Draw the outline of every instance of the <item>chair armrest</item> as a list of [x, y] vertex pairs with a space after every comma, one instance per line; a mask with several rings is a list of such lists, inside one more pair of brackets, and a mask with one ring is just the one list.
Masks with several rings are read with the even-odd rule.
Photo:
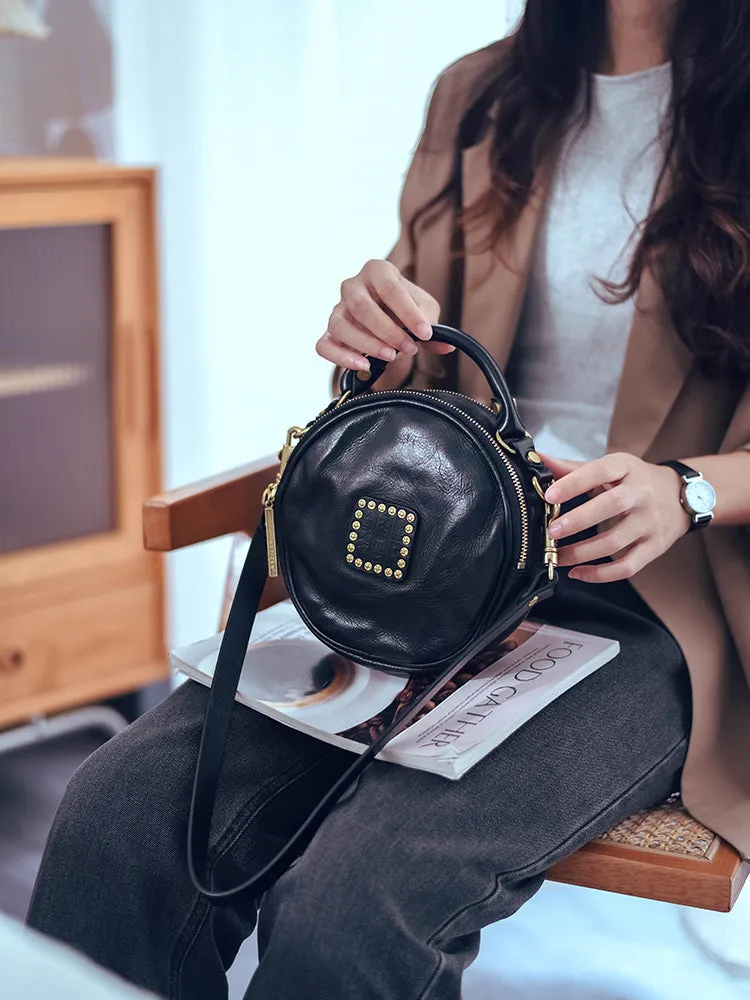
[[185, 487], [160, 494], [147, 501], [143, 508], [144, 545], [147, 550], [166, 552], [238, 532], [253, 533], [260, 515], [263, 491], [276, 476], [280, 462], [274, 457], [268, 457], [230, 471], [198, 482]]

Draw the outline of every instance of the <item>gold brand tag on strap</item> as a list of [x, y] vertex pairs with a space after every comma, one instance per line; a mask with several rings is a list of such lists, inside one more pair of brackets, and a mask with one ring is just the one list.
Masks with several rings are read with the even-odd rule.
[[268, 569], [268, 573], [269, 577], [274, 578], [278, 577], [278, 564], [275, 525], [274, 513], [272, 505], [266, 506], [264, 515], [267, 547]]

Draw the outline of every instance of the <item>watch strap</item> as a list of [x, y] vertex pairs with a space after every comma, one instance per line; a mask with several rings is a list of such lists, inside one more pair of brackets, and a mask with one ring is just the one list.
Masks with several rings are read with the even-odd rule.
[[702, 478], [702, 474], [684, 463], [676, 460], [668, 460], [658, 463], [658, 464], [672, 468], [676, 473], [686, 481]]

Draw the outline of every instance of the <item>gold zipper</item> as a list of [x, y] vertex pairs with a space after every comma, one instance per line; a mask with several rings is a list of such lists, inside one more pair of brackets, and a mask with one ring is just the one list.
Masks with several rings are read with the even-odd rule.
[[[520, 571], [525, 569], [528, 557], [530, 532], [528, 507], [520, 476], [498, 440], [480, 423], [459, 407], [445, 401], [438, 396], [438, 401], [443, 405], [460, 413], [463, 418], [475, 426], [491, 443], [500, 457], [508, 473], [517, 496], [521, 522], [521, 543], [517, 567]], [[301, 438], [308, 428], [293, 427], [289, 430], [285, 444], [280, 453], [281, 465], [275, 481], [267, 487], [263, 497], [268, 558], [269, 577], [278, 577], [277, 544], [273, 505], [280, 480], [294, 446], [292, 442]], [[434, 395], [427, 391], [413, 390], [390, 390], [395, 395], [415, 395], [433, 400], [438, 393], [450, 394], [474, 402], [464, 394], [450, 390], [435, 390]], [[335, 410], [366, 397], [360, 395], [340, 400]], [[491, 409], [483, 404], [477, 403], [489, 412], [494, 413]], [[378, 394], [374, 394], [371, 398], [376, 398]], [[332, 411], [323, 411], [323, 415]]]

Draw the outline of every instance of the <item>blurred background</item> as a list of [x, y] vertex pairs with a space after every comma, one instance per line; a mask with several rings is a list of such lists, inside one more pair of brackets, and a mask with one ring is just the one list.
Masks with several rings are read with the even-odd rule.
[[[509, 32], [520, 12], [519, 0], [158, 0], [0, 0], [0, 912], [22, 919], [54, 808], [72, 771], [95, 745], [168, 690], [164, 650], [216, 632], [231, 541], [224, 539], [175, 553], [162, 564], [140, 552], [140, 502], [161, 487], [176, 487], [277, 451], [289, 424], [305, 422], [328, 398], [329, 369], [312, 350], [338, 297], [339, 284], [372, 257], [384, 256], [396, 238], [398, 195], [432, 83], [448, 62]], [[551, 884], [508, 925], [491, 928], [466, 984], [468, 1000], [673, 1000], [750, 998], [750, 910], [689, 918], [675, 906]], [[232, 976], [239, 997], [253, 962], [251, 945]], [[54, 336], [61, 328], [71, 332], [63, 349]], [[83, 664], [102, 663], [94, 680]], [[73, 709], [70, 723], [53, 721]]]

